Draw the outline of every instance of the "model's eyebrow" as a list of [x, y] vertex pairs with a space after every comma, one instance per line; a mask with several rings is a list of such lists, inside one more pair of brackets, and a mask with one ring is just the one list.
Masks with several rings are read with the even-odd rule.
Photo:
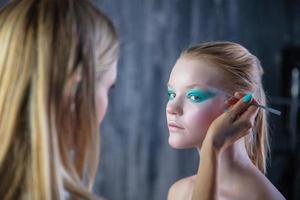
[[[198, 83], [196, 83], [188, 85], [184, 88], [189, 89], [197, 87], [201, 89], [209, 89], [209, 87]], [[167, 83], [167, 87], [173, 88], [170, 83]]]
[[203, 89], [208, 89], [208, 87], [197, 83], [194, 84], [192, 84], [185, 87], [188, 89], [189, 89], [197, 87]]
[[[193, 84], [188, 85], [185, 87], [187, 91], [188, 90], [195, 88], [198, 88], [205, 91], [209, 91], [213, 88], [212, 87], [205, 85], [197, 83], [193, 83]], [[170, 83], [167, 83], [167, 87], [172, 88], [173, 90], [173, 88]]]

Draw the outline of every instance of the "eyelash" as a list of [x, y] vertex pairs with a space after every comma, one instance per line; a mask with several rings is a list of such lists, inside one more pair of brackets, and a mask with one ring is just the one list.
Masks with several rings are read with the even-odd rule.
[[[200, 97], [196, 95], [191, 94], [187, 94], [188, 99], [189, 99], [193, 102], [198, 103], [196, 102], [201, 102], [203, 99]], [[194, 97], [196, 98], [193, 98]]]
[[111, 85], [112, 86], [108, 89], [110, 90], [113, 90], [115, 88], [115, 84]]

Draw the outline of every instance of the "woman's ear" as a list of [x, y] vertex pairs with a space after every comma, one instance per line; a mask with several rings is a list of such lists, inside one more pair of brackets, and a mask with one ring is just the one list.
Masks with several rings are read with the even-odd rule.
[[67, 104], [69, 104], [71, 111], [74, 111], [75, 107], [75, 97], [78, 89], [78, 85], [79, 85], [82, 79], [81, 74], [79, 70], [76, 70], [76, 71], [72, 73], [68, 79], [64, 89], [64, 99]]

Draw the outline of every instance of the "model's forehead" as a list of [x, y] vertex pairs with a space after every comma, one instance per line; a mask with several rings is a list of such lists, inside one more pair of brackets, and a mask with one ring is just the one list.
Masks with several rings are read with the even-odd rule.
[[192, 85], [199, 85], [202, 89], [207, 89], [207, 87], [219, 87], [221, 83], [220, 82], [223, 78], [220, 72], [217, 67], [214, 66], [210, 63], [202, 59], [197, 59], [185, 58], [183, 57], [178, 59], [171, 72], [168, 84], [174, 87], [186, 87]]

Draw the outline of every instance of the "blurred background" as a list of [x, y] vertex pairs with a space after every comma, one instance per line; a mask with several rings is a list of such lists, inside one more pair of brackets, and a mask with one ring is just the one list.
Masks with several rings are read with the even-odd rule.
[[[198, 155], [195, 149], [179, 150], [172, 149], [168, 143], [168, 134], [165, 115], [165, 106], [167, 102], [167, 95], [166, 84], [172, 67], [183, 48], [195, 43], [218, 40], [227, 40], [242, 44], [260, 59], [265, 72], [263, 82], [270, 106], [283, 111], [282, 116], [270, 115], [269, 121], [271, 140], [271, 157], [268, 163], [268, 169], [267, 176], [286, 198], [293, 200], [300, 199], [300, 178], [299, 89], [300, 48], [300, 0], [141, 0], [94, 0], [95, 4], [105, 12], [114, 22], [119, 32], [121, 40], [121, 50], [117, 83], [115, 88], [110, 94], [110, 106], [101, 130], [101, 154], [99, 170], [94, 190], [98, 194], [110, 200], [162, 200], [166, 199], [169, 187], [178, 179], [195, 174], [197, 169], [198, 161]], [[0, 0], [1, 6], [8, 1]]]

